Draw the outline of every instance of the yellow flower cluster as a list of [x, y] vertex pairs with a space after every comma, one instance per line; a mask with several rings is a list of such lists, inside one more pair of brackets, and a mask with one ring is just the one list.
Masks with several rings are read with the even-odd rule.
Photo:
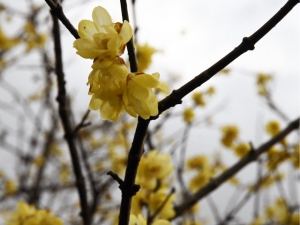
[[239, 131], [237, 127], [233, 125], [228, 125], [230, 126], [224, 126], [221, 128], [222, 134], [221, 142], [225, 147], [230, 148], [232, 149], [236, 156], [241, 158], [248, 154], [251, 149], [251, 146], [247, 143], [242, 142], [238, 142], [237, 140], [239, 133]]
[[230, 125], [228, 126], [223, 126], [221, 129], [222, 133], [222, 137], [221, 141], [224, 146], [229, 148], [232, 147], [233, 143], [237, 138], [239, 133], [238, 127], [237, 127], [234, 125]]
[[156, 97], [152, 88], [164, 88], [160, 82], [158, 73], [150, 74], [145, 74], [140, 72], [134, 73], [129, 73], [128, 69], [122, 57], [120, 57], [124, 52], [126, 44], [132, 37], [132, 29], [127, 20], [122, 23], [113, 23], [109, 14], [105, 9], [99, 6], [94, 9], [92, 15], [93, 21], [87, 20], [80, 21], [78, 28], [80, 39], [75, 40], [73, 45], [77, 50], [77, 54], [85, 58], [93, 59], [92, 71], [89, 75], [87, 84], [90, 85], [89, 92], [92, 96], [89, 106], [90, 110], [99, 110], [102, 119], [114, 121], [118, 120], [124, 109], [129, 114], [134, 117], [140, 116], [144, 119], [149, 119], [150, 116], [156, 116], [158, 113], [158, 105]]
[[[132, 204], [131, 213], [136, 216], [142, 213], [143, 206], [147, 205], [149, 212], [153, 215], [157, 215], [156, 219], [161, 219], [166, 220], [172, 218], [175, 214], [173, 207], [173, 203], [175, 197], [173, 193], [167, 193], [168, 187], [167, 179], [174, 169], [173, 165], [171, 163], [171, 156], [167, 154], [160, 153], [156, 150], [151, 150], [146, 156], [142, 156], [138, 170], [136, 179], [136, 183], [140, 185], [141, 187], [138, 193], [133, 197]], [[168, 223], [160, 223], [163, 224], [170, 224]]]
[[63, 225], [63, 222], [52, 213], [51, 211], [47, 210], [38, 210], [33, 206], [28, 205], [28, 204], [23, 202], [19, 202], [17, 206], [17, 210], [11, 213], [10, 217], [6, 223], [6, 225]]
[[289, 155], [287, 151], [285, 149], [281, 150], [277, 149], [274, 147], [269, 150], [268, 149], [267, 156], [267, 167], [269, 170], [273, 170], [279, 166], [282, 163], [288, 159]]
[[196, 191], [198, 190], [208, 183], [212, 176], [213, 176], [214, 172], [213, 168], [210, 164], [209, 159], [207, 156], [203, 155], [199, 155], [188, 159], [187, 162], [187, 166], [188, 170], [193, 170], [197, 172], [195, 176], [191, 179], [189, 183], [189, 187], [191, 191]]
[[260, 73], [258, 74], [257, 75], [257, 79], [256, 81], [258, 89], [258, 94], [264, 96], [268, 94], [267, 86], [268, 82], [272, 80], [272, 76], [267, 74]]

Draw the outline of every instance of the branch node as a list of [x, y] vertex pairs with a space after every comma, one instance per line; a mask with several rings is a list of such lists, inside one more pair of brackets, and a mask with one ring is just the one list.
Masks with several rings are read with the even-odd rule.
[[244, 37], [242, 41], [242, 44], [246, 45], [248, 50], [254, 50], [255, 48], [254, 44], [253, 43], [249, 37]]
[[118, 182], [120, 189], [122, 189], [122, 187], [124, 183], [124, 182], [117, 174], [112, 172], [113, 171], [110, 171], [106, 174], [109, 175], [114, 179], [114, 180]]

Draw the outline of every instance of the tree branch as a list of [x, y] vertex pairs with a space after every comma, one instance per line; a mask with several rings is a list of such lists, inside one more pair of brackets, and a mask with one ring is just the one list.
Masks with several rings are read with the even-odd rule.
[[79, 195], [81, 206], [81, 210], [82, 210], [81, 214], [83, 219], [84, 225], [90, 225], [89, 209], [87, 200], [86, 189], [85, 183], [81, 168], [80, 161], [74, 140], [74, 136], [73, 129], [71, 124], [70, 117], [68, 110], [67, 99], [66, 94], [64, 74], [63, 70], [62, 55], [61, 46], [59, 25], [58, 20], [56, 16], [52, 14], [53, 24], [53, 32], [55, 53], [56, 63], [55, 68], [57, 77], [58, 89], [58, 94], [57, 99], [59, 106], [59, 113], [64, 130], [65, 133], [64, 138], [66, 139], [69, 149], [71, 157], [74, 172], [76, 180], [76, 185]]
[[70, 32], [74, 37], [75, 39], [79, 39], [80, 38], [78, 34], [78, 32], [70, 22], [64, 14], [62, 7], [59, 3], [56, 3], [51, 0], [45, 0], [45, 1], [49, 6], [51, 9], [50, 11], [52, 15], [55, 15], [64, 25]]
[[228, 54], [212, 66], [178, 89], [173, 91], [171, 94], [159, 102], [159, 114], [171, 107], [173, 107], [177, 104], [181, 104], [181, 100], [182, 98], [207, 81], [217, 73], [228, 65], [245, 52], [249, 50], [254, 50], [254, 45], [264, 36], [279, 22], [286, 16], [299, 1], [300, 0], [289, 0], [276, 14], [259, 29], [249, 37], [244, 37], [242, 43]]
[[181, 215], [188, 209], [204, 197], [209, 194], [217, 188], [228, 179], [234, 175], [250, 163], [256, 160], [259, 156], [267, 151], [275, 144], [281, 140], [291, 132], [299, 128], [300, 119], [299, 118], [289, 124], [286, 128], [277, 135], [261, 146], [256, 150], [251, 151], [248, 155], [243, 158], [229, 169], [227, 170], [216, 178], [212, 179], [209, 183], [192, 195], [187, 198], [181, 203], [175, 207], [176, 214], [174, 218], [175, 218]]
[[[130, 68], [132, 73], [137, 72], [138, 72], [138, 65], [136, 60], [134, 44], [133, 43], [133, 38], [131, 38], [131, 39], [127, 44], [128, 56], [129, 54]], [[127, 4], [126, 0], [120, 0], [122, 15], [123, 20], [127, 20], [129, 23], [129, 18], [128, 13]]]

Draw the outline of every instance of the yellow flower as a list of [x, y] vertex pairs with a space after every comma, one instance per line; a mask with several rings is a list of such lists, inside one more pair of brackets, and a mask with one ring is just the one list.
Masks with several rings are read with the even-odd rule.
[[7, 221], [6, 225], [63, 225], [62, 221], [59, 218], [55, 217], [51, 211], [45, 210], [38, 210], [33, 206], [28, 205], [27, 203], [21, 202], [17, 204], [17, 210], [11, 213], [11, 218]]
[[234, 152], [236, 155], [237, 156], [241, 158], [248, 154], [250, 150], [250, 145], [246, 143], [240, 143], [234, 147]]
[[14, 181], [10, 180], [9, 180], [5, 182], [5, 186], [4, 189], [5, 195], [12, 195], [16, 193], [18, 189], [16, 183]]
[[149, 119], [150, 116], [156, 116], [158, 113], [158, 104], [156, 96], [152, 89], [160, 86], [159, 73], [153, 73], [152, 75], [148, 74], [140, 73], [130, 73], [127, 78], [127, 85], [125, 91], [123, 95], [123, 100], [127, 113], [134, 117], [138, 115], [144, 119]]
[[214, 92], [216, 92], [214, 87], [212, 85], [211, 88], [210, 86], [206, 92], [207, 94], [211, 96], [212, 95], [216, 93]]
[[163, 179], [165, 178], [172, 173], [174, 168], [172, 164], [171, 163], [171, 156], [169, 155], [164, 153], [160, 153], [156, 150], [153, 150], [149, 152], [147, 156], [142, 156], [138, 170], [136, 179], [136, 183], [141, 185], [143, 187], [147, 188], [148, 190], [152, 190], [156, 187], [157, 183], [157, 179]]
[[231, 126], [223, 126], [221, 129], [223, 133], [222, 139], [221, 140], [222, 144], [226, 147], [231, 147], [234, 141], [235, 141], [238, 136], [239, 131], [237, 127], [233, 125]]
[[124, 53], [126, 43], [132, 38], [132, 29], [128, 21], [124, 21], [124, 23], [112, 23], [111, 17], [107, 11], [103, 7], [97, 6], [93, 11], [92, 15], [93, 21], [87, 20], [83, 20], [79, 22], [78, 27], [78, 31], [80, 38], [74, 41], [73, 46], [77, 49], [76, 53], [84, 58], [94, 59], [93, 69], [105, 69], [112, 74], [114, 79], [119, 80], [124, 79], [127, 74], [122, 73], [121, 75], [115, 72], [118, 71], [123, 71], [125, 64], [123, 63], [116, 63], [116, 57], [118, 62], [119, 61], [118, 57]]
[[[163, 190], [160, 190], [150, 194], [148, 206], [150, 211], [152, 214], [152, 215], [158, 211], [163, 204], [163, 208], [159, 211], [158, 216], [160, 218], [164, 219], [168, 219], [172, 218], [175, 214], [175, 212], [173, 206], [174, 198], [175, 198], [174, 194], [171, 194], [171, 196], [167, 196], [169, 195]], [[165, 202], [167, 198], [168, 198], [167, 202]]]
[[143, 72], [144, 71], [148, 68], [152, 61], [152, 55], [157, 51], [156, 49], [152, 47], [147, 44], [143, 45], [138, 45], [137, 48], [137, 58], [139, 71]]
[[188, 108], [184, 110], [183, 114], [183, 118], [185, 122], [190, 123], [194, 120], [195, 116], [195, 114], [192, 108]]
[[203, 108], [206, 104], [204, 100], [204, 97], [202, 92], [194, 92], [192, 96], [192, 98], [195, 104], [199, 106], [203, 106]]
[[280, 123], [279, 125], [278, 121], [271, 121], [267, 123], [266, 128], [266, 132], [272, 136], [273, 136], [277, 135], [280, 131]]
[[258, 94], [263, 96], [267, 94], [267, 86], [266, 86], [269, 81], [272, 80], [272, 76], [267, 74], [266, 74], [261, 73], [257, 74], [257, 81], [256, 81], [258, 88]]
[[204, 170], [208, 168], [209, 168], [209, 160], [207, 156], [203, 155], [198, 155], [200, 156], [196, 156], [191, 158], [187, 160], [187, 165], [188, 169], [191, 169]]

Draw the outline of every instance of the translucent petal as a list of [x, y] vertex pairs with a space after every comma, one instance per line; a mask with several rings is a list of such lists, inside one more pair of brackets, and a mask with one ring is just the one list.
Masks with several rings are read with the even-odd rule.
[[130, 80], [128, 83], [128, 87], [127, 87], [132, 95], [136, 98], [139, 99], [144, 99], [144, 100], [148, 98], [149, 94], [149, 90], [148, 89], [141, 86], [134, 82], [134, 80]]
[[112, 25], [112, 22], [110, 14], [102, 7], [98, 6], [93, 11], [92, 15], [93, 21], [96, 25], [97, 29], [101, 30], [99, 28], [104, 25]]
[[154, 76], [147, 74], [143, 74], [135, 76], [131, 79], [133, 80], [139, 84], [140, 85], [146, 88], [153, 88], [159, 85], [159, 79]]
[[81, 20], [78, 25], [78, 33], [81, 39], [82, 38], [90, 40], [93, 40], [93, 35], [98, 32], [96, 28], [94, 23], [92, 21], [88, 20]]
[[77, 49], [77, 54], [84, 58], [96, 58], [98, 53], [94, 51], [96, 49], [96, 45], [92, 42], [87, 40], [88, 39], [78, 39], [73, 42], [73, 47]]
[[122, 43], [125, 44], [130, 41], [131, 37], [132, 39], [133, 32], [132, 34], [132, 29], [129, 23], [127, 23], [129, 22], [125, 20], [122, 27], [120, 32], [119, 34], [122, 38]]

